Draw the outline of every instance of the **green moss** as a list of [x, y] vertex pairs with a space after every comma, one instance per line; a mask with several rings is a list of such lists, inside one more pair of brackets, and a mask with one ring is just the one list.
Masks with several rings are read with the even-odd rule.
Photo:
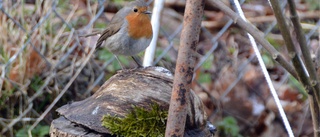
[[161, 110], [158, 104], [152, 104], [154, 105], [150, 105], [151, 109], [152, 110], [145, 110], [147, 109], [141, 107], [133, 106], [133, 108], [131, 111], [126, 117], [122, 118], [115, 116], [107, 115], [103, 116], [102, 121], [102, 126], [106, 127], [113, 135], [129, 137], [138, 137], [136, 136], [145, 137], [164, 137], [165, 130], [167, 117], [168, 113], [167, 110]]

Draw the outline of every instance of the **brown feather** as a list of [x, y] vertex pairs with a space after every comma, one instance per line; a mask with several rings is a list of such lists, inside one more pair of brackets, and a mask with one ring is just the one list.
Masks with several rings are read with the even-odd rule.
[[99, 38], [96, 45], [96, 49], [100, 47], [101, 47], [102, 44], [106, 39], [115, 34], [119, 31], [123, 23], [123, 18], [116, 14], [112, 19], [110, 23], [107, 27], [102, 33], [102, 34]]

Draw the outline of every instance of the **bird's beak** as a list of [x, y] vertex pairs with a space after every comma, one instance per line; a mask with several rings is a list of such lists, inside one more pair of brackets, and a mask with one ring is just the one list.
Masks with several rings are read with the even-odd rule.
[[152, 14], [152, 12], [150, 11], [145, 11], [142, 13], [147, 14]]

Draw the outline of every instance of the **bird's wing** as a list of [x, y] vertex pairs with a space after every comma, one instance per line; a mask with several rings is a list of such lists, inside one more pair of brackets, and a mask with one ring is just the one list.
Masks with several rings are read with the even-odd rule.
[[123, 18], [116, 15], [112, 18], [112, 19], [110, 23], [107, 28], [103, 31], [101, 36], [100, 37], [97, 42], [96, 47], [97, 48], [101, 47], [102, 43], [109, 37], [113, 35], [119, 31], [123, 23]]

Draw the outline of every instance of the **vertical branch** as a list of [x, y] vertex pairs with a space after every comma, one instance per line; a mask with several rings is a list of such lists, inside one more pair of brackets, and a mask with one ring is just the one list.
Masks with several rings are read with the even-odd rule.
[[306, 38], [302, 30], [301, 24], [300, 24], [298, 15], [297, 14], [294, 1], [293, 0], [289, 0], [288, 3], [291, 16], [291, 20], [293, 24], [295, 32], [297, 33], [296, 37], [299, 43], [302, 53], [306, 66], [307, 69], [309, 73], [309, 75], [311, 79], [311, 86], [318, 92], [315, 92], [315, 96], [319, 99], [320, 99], [320, 88], [316, 72], [315, 67], [312, 61], [310, 52], [307, 46], [307, 43]]
[[301, 50], [306, 66], [307, 70], [308, 70], [311, 81], [311, 85], [314, 91], [312, 96], [309, 96], [310, 106], [313, 121], [314, 131], [314, 136], [316, 137], [320, 136], [320, 124], [319, 122], [320, 118], [319, 111], [320, 105], [319, 101], [320, 97], [320, 87], [317, 76], [314, 64], [312, 62], [311, 55], [309, 50], [307, 46], [307, 43], [306, 38], [302, 30], [301, 24], [300, 24], [298, 15], [296, 11], [296, 9], [295, 2], [292, 0], [288, 0], [289, 9], [291, 16], [291, 20], [293, 24], [295, 32], [296, 32], [296, 37], [299, 43]]
[[[311, 83], [305, 71], [304, 72], [303, 64], [297, 53], [297, 51], [295, 47], [287, 24], [286, 23], [284, 16], [281, 10], [280, 5], [278, 0], [270, 0], [271, 5], [273, 9], [275, 16], [277, 20], [280, 31], [284, 39], [285, 44], [287, 48], [289, 55], [290, 59], [291, 58], [295, 69], [298, 74], [300, 82], [303, 84], [307, 91], [313, 91], [314, 94], [316, 91], [312, 89]], [[315, 96], [315, 97], [318, 103], [319, 101], [319, 100], [317, 96]]]
[[[310, 108], [314, 125], [314, 133], [315, 137], [319, 137], [319, 130], [318, 132], [319, 126], [319, 122], [318, 124], [319, 119], [319, 115], [320, 103], [318, 94], [319, 90], [317, 90], [317, 82], [312, 82], [316, 84], [312, 84], [306, 72], [304, 71], [302, 62], [298, 55], [293, 43], [292, 38], [290, 34], [289, 29], [285, 21], [284, 16], [280, 9], [279, 2], [278, 0], [270, 0], [272, 7], [279, 25], [279, 28], [285, 41], [287, 49], [288, 49], [289, 55], [292, 59], [294, 67], [298, 74], [300, 81], [304, 86], [305, 88], [312, 96], [309, 96], [310, 104]], [[301, 42], [301, 38], [298, 38], [300, 46], [301, 45], [302, 46], [300, 42]], [[302, 47], [301, 49], [304, 50], [308, 51], [309, 50]], [[295, 6], [291, 3], [290, 7]], [[290, 9], [291, 14], [293, 10], [294, 9]], [[314, 75], [313, 78], [316, 78], [316, 75]], [[307, 55], [305, 56], [310, 56], [310, 53]], [[302, 37], [306, 37], [303, 34]], [[293, 23], [296, 25], [298, 24]], [[305, 54], [307, 53], [302, 53]]]
[[195, 58], [196, 47], [198, 43], [201, 24], [201, 19], [203, 14], [204, 4], [204, 0], [187, 0], [186, 5], [184, 16], [184, 23], [183, 29], [181, 35], [181, 41], [179, 49], [177, 62], [175, 71], [175, 75], [174, 79], [171, 99], [170, 104], [166, 130], [166, 137], [173, 136], [178, 136], [182, 137], [184, 134], [184, 129], [186, 120], [187, 108], [188, 97], [190, 93], [190, 87], [192, 80], [194, 70]]

